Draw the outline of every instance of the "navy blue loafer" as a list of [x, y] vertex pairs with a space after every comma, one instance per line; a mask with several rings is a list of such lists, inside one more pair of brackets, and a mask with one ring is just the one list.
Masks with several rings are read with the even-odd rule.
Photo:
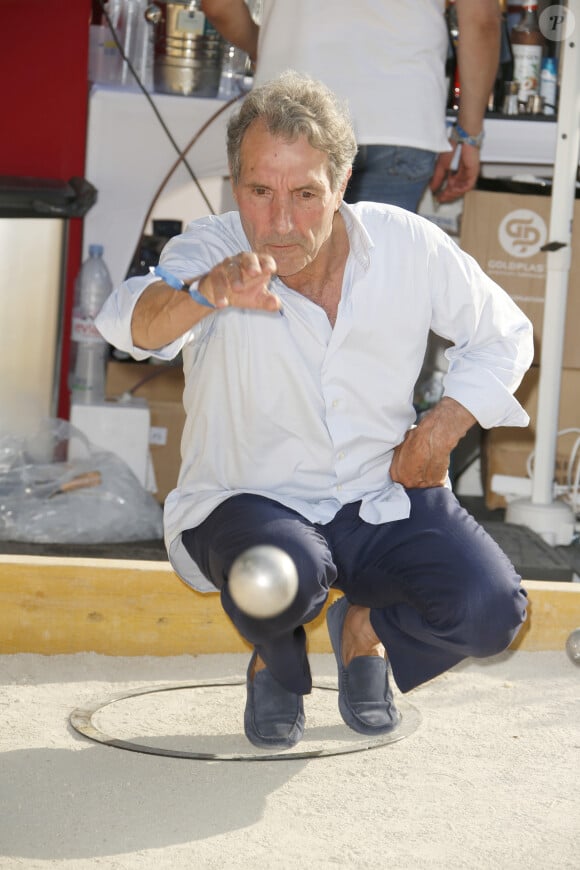
[[340, 714], [347, 725], [357, 732], [368, 735], [377, 735], [393, 730], [400, 722], [400, 715], [395, 706], [388, 679], [388, 668], [385, 660], [377, 656], [365, 656], [355, 657], [348, 666], [344, 666], [342, 656], [342, 636], [345, 617], [350, 605], [346, 598], [342, 597], [327, 610], [327, 625], [338, 668], [339, 691], [338, 702]]
[[257, 653], [255, 651], [250, 661], [247, 674], [247, 698], [244, 716], [244, 730], [249, 741], [256, 746], [263, 748], [290, 748], [297, 744], [303, 736], [305, 720], [302, 696], [288, 691], [271, 675], [267, 668], [256, 672], [252, 678], [252, 674]]

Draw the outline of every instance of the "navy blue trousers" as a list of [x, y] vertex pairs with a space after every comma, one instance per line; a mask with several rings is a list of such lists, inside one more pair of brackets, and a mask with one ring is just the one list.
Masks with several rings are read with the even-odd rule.
[[[359, 502], [344, 506], [329, 524], [313, 524], [292, 510], [264, 497], [247, 494], [235, 496], [222, 503], [202, 524], [183, 533], [183, 543], [206, 577], [220, 590], [222, 606], [242, 636], [254, 646], [276, 679], [291, 691], [303, 694], [311, 692], [312, 682], [307, 656], [304, 625], [314, 619], [324, 606], [331, 586], [341, 589], [351, 603], [370, 608], [373, 628], [386, 648], [396, 684], [403, 693], [443, 672], [468, 656], [483, 657], [497, 654], [508, 646], [525, 620], [527, 597], [515, 569], [498, 545], [461, 505], [447, 488], [408, 489], [412, 509], [408, 518], [373, 526], [359, 518]], [[272, 619], [254, 619], [238, 609], [229, 595], [227, 577], [234, 559], [250, 546], [272, 544], [285, 550], [295, 561], [300, 587], [291, 607]]]

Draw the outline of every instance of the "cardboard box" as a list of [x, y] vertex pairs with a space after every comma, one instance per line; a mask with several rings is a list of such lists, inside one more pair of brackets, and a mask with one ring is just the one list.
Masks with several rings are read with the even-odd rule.
[[[505, 497], [491, 491], [491, 481], [494, 474], [512, 475], [519, 477], [528, 477], [527, 468], [528, 459], [535, 446], [539, 377], [539, 366], [532, 366], [525, 376], [516, 396], [530, 416], [530, 424], [528, 428], [501, 427], [484, 432], [482, 447], [482, 472], [484, 479], [485, 501], [489, 509], [502, 508], [506, 506]], [[559, 413], [558, 432], [567, 429], [580, 429], [580, 369], [562, 369], [562, 375]], [[553, 479], [560, 483], [566, 483], [570, 456], [576, 440], [580, 435], [580, 430], [559, 436], [557, 443], [557, 452]]]
[[[507, 291], [532, 322], [534, 327], [535, 351], [534, 364], [540, 364], [540, 358], [546, 283], [547, 254], [539, 249], [548, 241], [551, 197], [547, 196], [483, 191], [469, 192], [465, 197], [460, 238], [461, 248], [474, 257], [488, 275]], [[571, 266], [568, 285], [566, 327], [562, 365], [566, 368], [580, 368], [580, 201], [575, 201]]]
[[184, 381], [181, 365], [159, 365], [148, 363], [124, 362], [110, 361], [107, 368], [106, 398], [117, 398], [127, 392], [136, 397], [145, 399], [149, 406], [151, 417], [149, 444], [157, 489], [154, 497], [162, 504], [167, 495], [176, 486], [181, 459], [180, 446], [185, 417], [182, 401]]

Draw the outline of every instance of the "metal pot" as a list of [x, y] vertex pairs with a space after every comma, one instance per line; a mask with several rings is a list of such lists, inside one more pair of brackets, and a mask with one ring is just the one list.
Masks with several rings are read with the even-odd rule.
[[216, 97], [220, 80], [223, 40], [200, 9], [200, 0], [178, 0], [171, 2], [157, 1], [147, 9], [146, 18], [155, 25], [154, 58], [154, 88], [156, 92], [211, 98]]

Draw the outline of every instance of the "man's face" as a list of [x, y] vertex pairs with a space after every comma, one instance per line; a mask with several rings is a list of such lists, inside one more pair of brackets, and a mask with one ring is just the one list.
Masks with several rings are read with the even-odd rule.
[[233, 190], [244, 230], [254, 252], [271, 254], [277, 264], [277, 274], [282, 277], [295, 275], [314, 261], [324, 243], [331, 236], [334, 214], [341, 201], [343, 188], [332, 194], [327, 170], [328, 160], [326, 154], [312, 147], [304, 136], [291, 143], [270, 134], [262, 121], [255, 121], [247, 130], [241, 145], [241, 169], [239, 181]]

